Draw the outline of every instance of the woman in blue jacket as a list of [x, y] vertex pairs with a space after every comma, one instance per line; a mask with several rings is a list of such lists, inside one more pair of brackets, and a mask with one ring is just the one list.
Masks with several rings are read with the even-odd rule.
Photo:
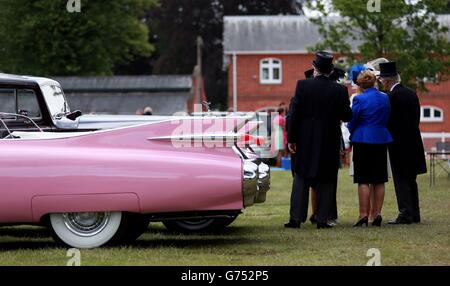
[[353, 115], [352, 119], [348, 126], [350, 133], [350, 137], [353, 147], [354, 179], [354, 183], [358, 183], [359, 205], [359, 220], [354, 226], [368, 225], [368, 220], [370, 209], [370, 186], [373, 185], [374, 197], [373, 208], [375, 215], [372, 225], [377, 226], [381, 226], [382, 219], [381, 214], [384, 199], [385, 187], [384, 183], [388, 181], [387, 162], [387, 145], [392, 142], [392, 138], [387, 128], [387, 125], [390, 114], [390, 105], [388, 96], [375, 88], [376, 78], [372, 72], [368, 71], [364, 71], [357, 77], [357, 84], [363, 92], [354, 98], [352, 107]]

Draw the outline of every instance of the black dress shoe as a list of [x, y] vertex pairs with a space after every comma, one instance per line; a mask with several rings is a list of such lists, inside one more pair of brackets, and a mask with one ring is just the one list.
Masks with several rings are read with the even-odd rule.
[[382, 217], [383, 216], [379, 215], [373, 220], [372, 225], [372, 226], [376, 226], [380, 227], [382, 222]]
[[333, 226], [331, 224], [327, 223], [321, 223], [317, 222], [317, 229], [326, 229], [333, 228]]
[[312, 224], [316, 224], [317, 222], [316, 216], [313, 214], [309, 219], [311, 223]]
[[299, 221], [291, 220], [289, 222], [284, 224], [284, 227], [287, 228], [300, 228], [301, 223]]
[[394, 220], [388, 221], [388, 224], [393, 225], [410, 224], [412, 223], [412, 221], [407, 219], [403, 217], [398, 217]]
[[362, 227], [364, 224], [367, 228], [368, 224], [368, 218], [367, 216], [363, 218], [362, 218], [357, 222], [352, 226], [354, 227]]

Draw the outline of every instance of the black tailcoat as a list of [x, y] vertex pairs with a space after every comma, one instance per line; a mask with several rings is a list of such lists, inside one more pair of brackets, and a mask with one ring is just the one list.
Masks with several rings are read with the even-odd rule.
[[297, 147], [296, 161], [293, 167], [294, 171], [302, 177], [308, 179], [313, 179], [325, 181], [336, 179], [340, 160], [341, 130], [340, 125], [342, 121], [347, 122], [351, 120], [352, 112], [347, 88], [335, 82], [324, 76], [318, 76], [316, 78], [298, 81], [295, 94], [292, 100], [291, 110], [289, 115], [288, 138], [288, 143], [296, 143]]
[[391, 106], [391, 114], [388, 125], [388, 128], [393, 138], [393, 142], [389, 147], [391, 163], [393, 167], [397, 167], [399, 175], [409, 177], [413, 177], [419, 174], [426, 173], [427, 170], [423, 144], [419, 127], [420, 119], [420, 103], [417, 95], [414, 91], [399, 84], [389, 94]]

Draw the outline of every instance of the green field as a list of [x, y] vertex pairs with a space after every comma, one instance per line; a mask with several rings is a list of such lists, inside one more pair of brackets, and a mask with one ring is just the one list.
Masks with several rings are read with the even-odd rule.
[[[148, 231], [135, 243], [127, 247], [113, 247], [81, 251], [81, 265], [365, 265], [369, 259], [366, 255], [368, 249], [376, 248], [381, 251], [381, 265], [450, 265], [450, 180], [443, 176], [438, 177], [436, 186], [430, 189], [428, 185], [428, 176], [424, 175], [418, 178], [420, 190], [423, 222], [419, 225], [397, 226], [389, 226], [385, 224], [380, 228], [351, 228], [358, 215], [358, 208], [356, 187], [348, 175], [348, 170], [344, 169], [340, 173], [338, 196], [339, 222], [335, 228], [328, 230], [318, 230], [308, 222], [299, 229], [284, 229], [283, 224], [288, 218], [291, 177], [289, 172], [274, 172], [272, 178], [272, 188], [268, 195], [266, 203], [249, 208], [230, 226], [222, 233], [210, 235], [176, 235], [168, 233], [160, 223], [152, 223]], [[1, 227], [0, 232], [0, 265], [55, 265], [64, 266], [67, 262], [66, 249], [57, 246], [48, 235], [45, 229], [36, 227]], [[393, 185], [388, 183], [383, 216], [385, 220], [393, 218], [397, 215]]]

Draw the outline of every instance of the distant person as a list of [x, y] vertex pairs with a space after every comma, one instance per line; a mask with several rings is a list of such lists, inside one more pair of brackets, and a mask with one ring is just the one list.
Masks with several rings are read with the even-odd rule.
[[350, 137], [353, 147], [354, 183], [358, 183], [359, 209], [359, 219], [353, 226], [358, 227], [365, 225], [368, 226], [371, 209], [370, 197], [372, 186], [374, 194], [373, 210], [374, 214], [373, 226], [381, 226], [382, 220], [381, 212], [384, 200], [385, 190], [385, 184], [388, 180], [387, 161], [387, 152], [388, 144], [392, 142], [392, 137], [387, 128], [387, 125], [390, 113], [390, 104], [388, 96], [375, 88], [376, 80], [376, 76], [370, 71], [362, 71], [357, 78], [357, 84], [363, 92], [354, 97], [352, 106], [353, 116], [348, 126], [351, 135]]
[[287, 142], [286, 121], [286, 107], [284, 103], [280, 103], [278, 110], [277, 109], [277, 114], [272, 121], [272, 126], [273, 130], [272, 135], [273, 151], [277, 153], [277, 160], [276, 165], [281, 167], [281, 158], [286, 155]]
[[412, 90], [402, 85], [400, 75], [398, 74], [395, 62], [380, 63], [380, 80], [389, 96], [391, 107], [391, 116], [388, 124], [388, 128], [393, 138], [393, 142], [389, 147], [389, 154], [398, 206], [399, 213], [396, 219], [389, 222], [389, 224], [403, 224], [420, 223], [421, 220], [418, 188], [416, 180], [418, 174], [422, 174], [427, 172], [426, 163], [423, 144], [419, 127], [420, 119], [420, 103], [417, 94]]
[[144, 115], [152, 115], [153, 113], [153, 111], [151, 107], [147, 106], [148, 107], [145, 107], [143, 114]]

